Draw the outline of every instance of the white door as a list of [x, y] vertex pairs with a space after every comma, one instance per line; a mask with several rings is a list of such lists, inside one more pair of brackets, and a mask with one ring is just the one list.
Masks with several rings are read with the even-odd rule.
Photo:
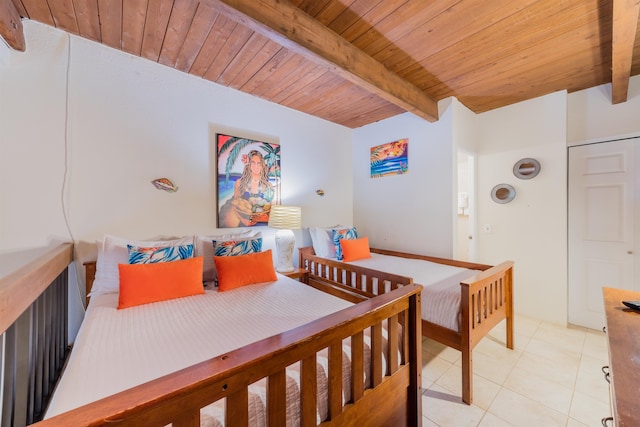
[[638, 290], [634, 278], [635, 250], [635, 236], [634, 227], [636, 213], [640, 211], [634, 201], [634, 193], [640, 190], [640, 185], [635, 185], [635, 174], [636, 152], [640, 153], [640, 149], [635, 149], [640, 139], [630, 139], [573, 147], [569, 149], [568, 217], [569, 265], [569, 301], [568, 305], [569, 323], [600, 330], [605, 324], [602, 291], [603, 286]]

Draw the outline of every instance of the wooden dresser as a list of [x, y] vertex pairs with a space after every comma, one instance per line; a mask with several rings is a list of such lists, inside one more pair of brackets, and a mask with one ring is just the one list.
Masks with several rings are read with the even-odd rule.
[[622, 300], [640, 300], [640, 292], [611, 288], [603, 288], [606, 319], [606, 330], [608, 339], [610, 383], [611, 390], [614, 426], [623, 427], [635, 427], [640, 426], [640, 312], [629, 309], [622, 304]]

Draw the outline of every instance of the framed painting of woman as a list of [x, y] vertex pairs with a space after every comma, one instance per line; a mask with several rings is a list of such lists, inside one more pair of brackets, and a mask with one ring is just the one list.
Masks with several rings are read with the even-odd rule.
[[244, 138], [222, 134], [216, 134], [217, 192], [217, 228], [251, 227], [268, 224], [271, 205], [280, 204], [280, 145]]

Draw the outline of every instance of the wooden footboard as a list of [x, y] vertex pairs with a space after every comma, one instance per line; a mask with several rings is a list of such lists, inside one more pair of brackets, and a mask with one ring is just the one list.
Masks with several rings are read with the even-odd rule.
[[300, 248], [300, 266], [310, 272], [308, 284], [319, 289], [356, 303], [412, 283], [413, 279], [408, 277], [379, 271], [375, 271], [365, 268], [348, 264], [332, 259], [316, 257], [312, 247]]
[[[249, 424], [248, 386], [264, 378], [267, 382], [266, 412], [268, 425], [285, 425], [287, 399], [285, 385], [285, 368], [300, 361], [300, 402], [302, 426], [315, 426], [317, 401], [316, 353], [327, 348], [329, 356], [328, 389], [329, 418], [320, 425], [395, 425], [420, 426], [422, 422], [421, 407], [421, 360], [420, 285], [407, 285], [292, 330], [257, 342], [212, 359], [38, 423], [38, 427], [69, 425], [77, 426], [120, 425], [132, 426], [149, 425], [198, 426], [200, 422], [200, 408], [225, 398], [226, 425], [245, 427]], [[349, 338], [351, 345], [351, 401], [342, 403], [342, 342]], [[369, 330], [371, 335], [371, 358], [369, 364], [364, 363], [364, 330]], [[369, 387], [364, 386], [365, 365], [371, 365], [366, 376], [372, 379]], [[388, 330], [388, 345], [383, 345], [383, 328]]]
[[[471, 405], [473, 398], [473, 372], [472, 365], [473, 347], [496, 325], [506, 319], [506, 347], [513, 349], [513, 261], [507, 261], [495, 266], [446, 259], [386, 250], [370, 248], [372, 253], [417, 259], [482, 271], [460, 284], [461, 300], [461, 327], [459, 331], [446, 328], [434, 323], [422, 320], [422, 335], [462, 352], [462, 401]], [[320, 289], [328, 288], [358, 295], [353, 298], [367, 298], [413, 282], [412, 278], [365, 268], [315, 256], [312, 246], [299, 249], [299, 265], [309, 270], [309, 282]], [[384, 282], [384, 286], [377, 285]]]
[[461, 312], [462, 316], [461, 325], [460, 350], [462, 354], [462, 399], [466, 404], [471, 404], [473, 400], [473, 348], [497, 324], [506, 318], [506, 347], [513, 350], [513, 299], [512, 278], [513, 262], [506, 261], [472, 277], [461, 283]]

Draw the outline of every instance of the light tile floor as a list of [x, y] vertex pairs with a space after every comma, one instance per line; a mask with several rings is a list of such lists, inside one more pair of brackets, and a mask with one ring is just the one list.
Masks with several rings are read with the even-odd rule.
[[533, 426], [602, 427], [601, 419], [610, 415], [609, 390], [601, 368], [609, 363], [606, 336], [603, 332], [580, 328], [558, 326], [523, 316], [515, 316], [515, 350], [505, 348], [505, 323], [499, 325], [474, 348], [474, 403], [469, 406], [461, 402], [461, 353], [428, 339], [423, 339], [423, 427], [474, 427]]

